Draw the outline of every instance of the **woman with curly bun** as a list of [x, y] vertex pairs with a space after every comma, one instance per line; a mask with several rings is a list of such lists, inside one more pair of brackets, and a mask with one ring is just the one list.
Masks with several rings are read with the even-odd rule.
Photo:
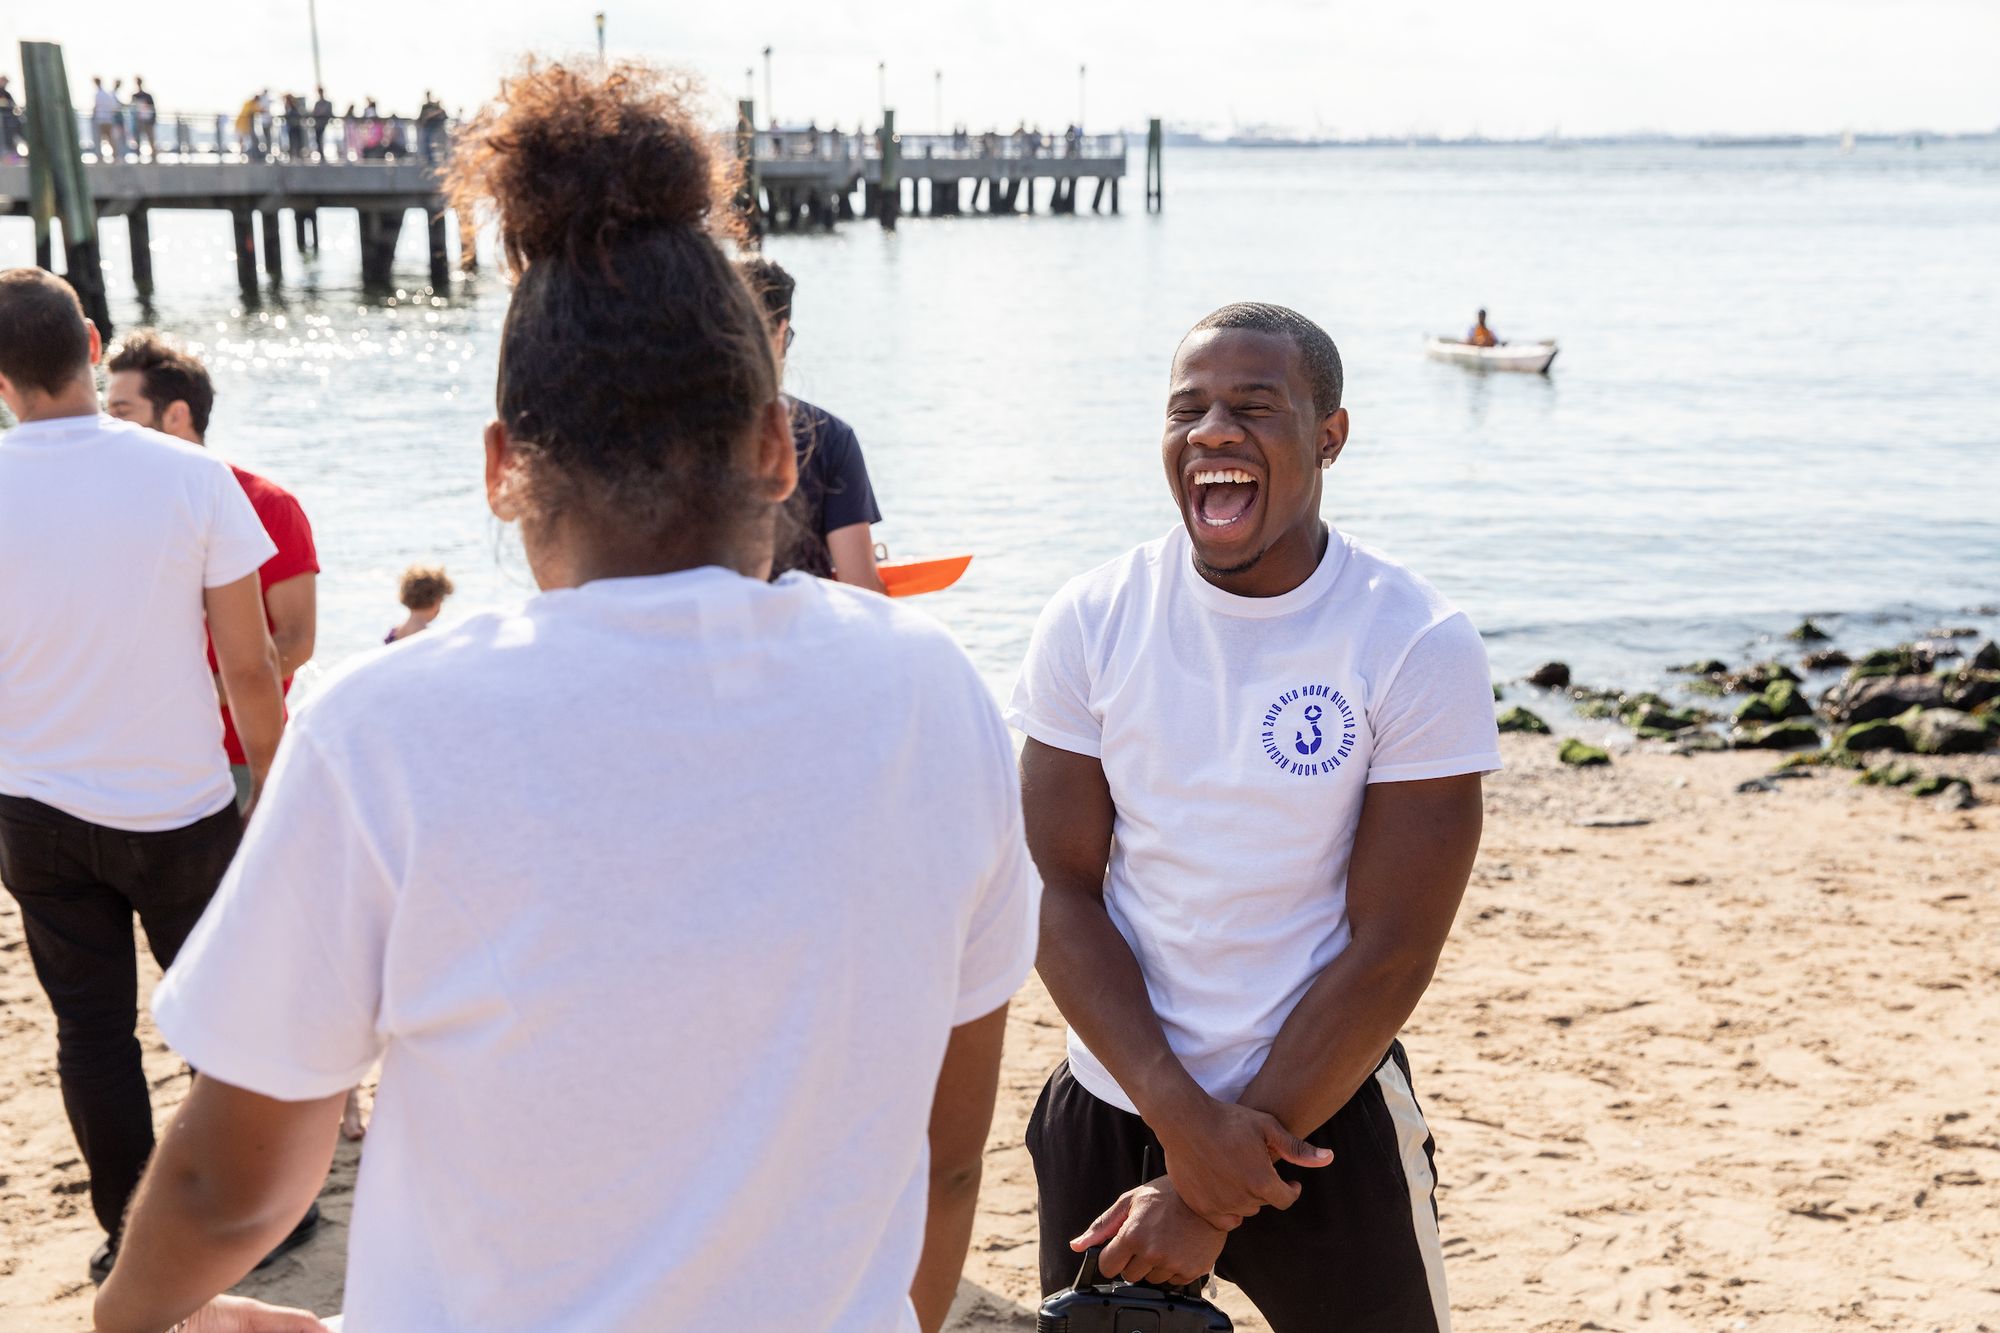
[[1010, 742], [978, 675], [942, 630], [886, 600], [796, 573], [767, 584], [776, 520], [796, 478], [790, 431], [760, 313], [716, 236], [726, 193], [685, 85], [638, 67], [530, 67], [454, 141], [454, 204], [492, 207], [516, 285], [505, 325], [483, 476], [493, 513], [516, 526], [540, 593], [521, 607], [429, 631], [336, 676], [299, 712], [230, 876], [154, 999], [161, 1031], [201, 1074], [154, 1158], [95, 1314], [106, 1333], [160, 1329], [189, 1316], [205, 1327], [316, 1328], [310, 1317], [213, 1297], [241, 1277], [306, 1205], [326, 1173], [346, 1091], [378, 1058], [383, 1066], [350, 1228], [345, 1320], [349, 1330], [937, 1329], [946, 1317], [969, 1237], [1008, 999], [1032, 965], [1039, 884], [1024, 846]]

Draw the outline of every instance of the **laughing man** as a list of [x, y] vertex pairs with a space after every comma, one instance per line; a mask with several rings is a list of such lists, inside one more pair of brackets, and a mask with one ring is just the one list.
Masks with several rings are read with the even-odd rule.
[[1500, 767], [1485, 652], [1473, 626], [1419, 577], [1321, 520], [1322, 480], [1349, 436], [1338, 351], [1322, 328], [1284, 307], [1239, 303], [1214, 312], [1183, 339], [1172, 365], [1163, 444], [1165, 471], [1183, 526], [1069, 583], [1041, 616], [1009, 717], [1028, 736], [1022, 759], [1028, 838], [1047, 885], [1038, 968], [1069, 1025], [1069, 1058], [1048, 1081], [1027, 1131], [1038, 1179], [1043, 1290], [1069, 1285], [1084, 1247], [1103, 1244], [1102, 1271], [1134, 1280], [1184, 1283], [1212, 1270], [1238, 1284], [1277, 1333], [1447, 1330], [1449, 1317], [1435, 1211], [1431, 1144], [1397, 1035], [1427, 987], [1471, 871], [1481, 832], [1481, 774]]

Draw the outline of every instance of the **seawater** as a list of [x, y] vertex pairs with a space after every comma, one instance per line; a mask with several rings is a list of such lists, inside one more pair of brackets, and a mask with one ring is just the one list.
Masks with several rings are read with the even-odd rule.
[[[1174, 524], [1158, 454], [1168, 360], [1182, 331], [1216, 305], [1249, 298], [1293, 305], [1326, 325], [1343, 350], [1354, 433], [1327, 487], [1327, 517], [1420, 570], [1475, 617], [1503, 679], [1557, 656], [1592, 683], [1650, 685], [1671, 660], [1761, 655], [1804, 613], [1860, 648], [1952, 623], [2000, 628], [2000, 357], [2000, 141], [1890, 147], [1729, 150], [1665, 147], [1169, 151], [1164, 212], [1143, 213], [1135, 158], [1122, 216], [908, 219], [892, 234], [866, 223], [767, 243], [800, 282], [788, 387], [851, 421], [865, 446], [894, 559], [975, 552], [962, 583], [919, 604], [952, 627], [998, 690], [1013, 676], [1038, 610], [1066, 578]], [[442, 560], [459, 585], [453, 616], [533, 591], [514, 541], [486, 515], [479, 469], [507, 288], [491, 267], [436, 304], [426, 298], [423, 228], [406, 226], [397, 269], [405, 300], [363, 299], [353, 215], [329, 211], [318, 257], [285, 253], [286, 279], [248, 309], [236, 294], [225, 216], [154, 212], [156, 294], [145, 309], [132, 297], [122, 223], [106, 222], [104, 252], [118, 326], [152, 322], [199, 345], [219, 383], [211, 446], [295, 490], [315, 523], [323, 563], [319, 663], [334, 664], [376, 644], [396, 620], [396, 575], [411, 560]], [[1480, 374], [1423, 358], [1424, 334], [1461, 331], [1482, 304], [1503, 338], [1557, 337], [1563, 348], [1550, 377]], [[30, 262], [28, 223], [0, 218], [0, 263]]]

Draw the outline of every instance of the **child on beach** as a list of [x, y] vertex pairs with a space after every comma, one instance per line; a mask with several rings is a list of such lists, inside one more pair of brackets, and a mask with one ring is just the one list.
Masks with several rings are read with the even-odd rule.
[[[1033, 965], [1040, 884], [1026, 847], [1011, 743], [980, 675], [939, 626], [893, 601], [797, 573], [767, 583], [779, 511], [797, 482], [790, 424], [758, 306], [710, 230], [729, 197], [693, 92], [639, 65], [530, 66], [453, 142], [453, 205], [469, 214], [491, 202], [516, 285], [501, 337], [496, 409], [482, 448], [488, 506], [517, 529], [540, 594], [514, 610], [477, 615], [339, 672], [300, 709], [240, 856], [153, 1003], [161, 1032], [201, 1073], [152, 1160], [95, 1316], [100, 1333], [139, 1333], [247, 1307], [217, 1295], [239, 1279], [321, 1187], [347, 1092], [378, 1059], [383, 1070], [349, 1231], [345, 1322], [369, 1330], [840, 1329], [938, 1333], [954, 1297], [970, 1236], [1009, 1002]], [[255, 1308], [241, 1326], [312, 1329], [298, 1316]]]
[[456, 589], [443, 567], [412, 564], [402, 575], [399, 595], [401, 604], [408, 613], [406, 619], [388, 633], [384, 643], [394, 643], [428, 628], [439, 614], [445, 601]]

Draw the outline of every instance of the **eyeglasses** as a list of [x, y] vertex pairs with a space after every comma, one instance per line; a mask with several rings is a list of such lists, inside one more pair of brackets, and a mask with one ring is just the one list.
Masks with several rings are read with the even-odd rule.
[[793, 343], [796, 335], [796, 329], [788, 323], [784, 331], [783, 342], [783, 350], [788, 352]]

